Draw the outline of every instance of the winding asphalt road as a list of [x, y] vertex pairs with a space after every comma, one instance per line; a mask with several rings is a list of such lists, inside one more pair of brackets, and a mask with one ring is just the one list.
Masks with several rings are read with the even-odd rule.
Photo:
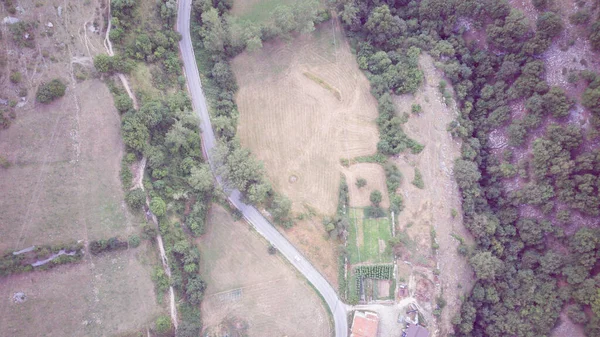
[[[240, 199], [240, 194], [239, 190], [233, 190], [229, 196], [230, 201], [243, 215], [246, 220], [251, 223], [260, 234], [273, 244], [288, 261], [311, 282], [324, 299], [333, 314], [335, 325], [335, 337], [347, 337], [348, 326], [347, 321], [346, 305], [339, 299], [334, 289], [325, 279], [295, 247], [287, 241], [255, 207], [243, 203]], [[177, 29], [182, 35], [182, 39], [179, 44], [181, 56], [184, 64], [184, 72], [187, 79], [188, 88], [194, 109], [200, 118], [200, 123], [203, 148], [213, 171], [214, 169], [211, 159], [212, 151], [216, 144], [216, 139], [212, 128], [205, 98], [203, 93], [196, 61], [190, 37], [191, 0], [178, 0], [178, 10]], [[217, 180], [221, 185], [221, 179], [217, 175]], [[295, 308], [290, 308], [291, 312]]]

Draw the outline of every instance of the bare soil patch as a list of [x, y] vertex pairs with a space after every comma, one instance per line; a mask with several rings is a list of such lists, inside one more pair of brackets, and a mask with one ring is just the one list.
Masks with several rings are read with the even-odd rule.
[[[419, 155], [403, 154], [394, 160], [404, 177], [400, 190], [404, 198], [405, 208], [397, 217], [400, 230], [406, 230], [408, 234], [417, 244], [416, 254], [410, 259], [413, 264], [428, 266], [432, 257], [430, 229], [434, 228], [437, 233], [437, 240], [440, 247], [436, 257], [440, 271], [439, 286], [428, 288], [436, 293], [429, 296], [421, 295], [425, 299], [432, 301], [443, 289], [444, 297], [449, 303], [443, 311], [440, 327], [441, 336], [451, 332], [450, 318], [461, 308], [460, 296], [470, 289], [473, 281], [467, 261], [457, 253], [458, 241], [450, 235], [454, 233], [468, 240], [469, 234], [462, 224], [460, 197], [452, 172], [454, 159], [460, 156], [460, 145], [446, 130], [447, 125], [458, 114], [453, 103], [446, 105], [437, 87], [442, 78], [440, 72], [434, 68], [432, 58], [424, 54], [420, 60], [420, 65], [425, 75], [425, 84], [415, 95], [405, 95], [397, 97], [396, 101], [400, 113], [410, 110], [411, 104], [420, 104], [424, 111], [419, 115], [410, 117], [404, 128], [408, 136], [425, 145], [424, 149]], [[409, 183], [414, 179], [414, 167], [418, 167], [422, 174], [425, 188], [420, 189]], [[451, 209], [456, 209], [459, 215], [453, 219], [451, 215]]]
[[[361, 163], [352, 165], [348, 168], [343, 170], [347, 180], [349, 189], [349, 199], [350, 207], [366, 207], [371, 205], [370, 198], [370, 193], [378, 189], [382, 194], [383, 198], [382, 197], [381, 207], [386, 208], [390, 206], [388, 193], [387, 192], [385, 172], [381, 165], [373, 163]], [[359, 189], [355, 183], [358, 178], [363, 178], [367, 180], [367, 184]]]
[[334, 239], [330, 238], [319, 218], [313, 217], [313, 218], [296, 221], [296, 225], [289, 229], [280, 229], [280, 231], [296, 248], [300, 250], [303, 254], [311, 263], [329, 282], [337, 290], [338, 282], [338, 278], [337, 261], [338, 257], [337, 252], [338, 242]]
[[[91, 258], [87, 257], [79, 264], [61, 266], [49, 271], [43, 271], [11, 276], [0, 282], [0, 334], [8, 336], [98, 336], [116, 335], [139, 330], [143, 327], [151, 327], [154, 319], [159, 315], [162, 309], [158, 306], [154, 292], [154, 286], [150, 278], [150, 260], [154, 259], [154, 247], [145, 244], [136, 249], [118, 253], [111, 253]], [[23, 292], [27, 299], [21, 303], [15, 303], [12, 298], [15, 292]]]
[[223, 328], [223, 324], [231, 317], [247, 324], [248, 336], [329, 336], [332, 330], [327, 312], [322, 301], [306, 281], [279, 255], [268, 255], [267, 244], [247, 223], [236, 221], [220, 206], [214, 205], [210, 211], [207, 223], [207, 232], [198, 242], [203, 257], [201, 271], [207, 283], [205, 298], [202, 304], [202, 315], [206, 333]]
[[[263, 49], [253, 54], [242, 53], [233, 60], [233, 67], [240, 89], [235, 97], [240, 111], [238, 133], [242, 144], [250, 149], [265, 165], [268, 176], [276, 190], [291, 198], [294, 212], [303, 212], [305, 204], [322, 214], [333, 214], [336, 208], [341, 166], [340, 159], [372, 154], [376, 151], [378, 133], [374, 120], [377, 116], [377, 104], [369, 91], [369, 83], [358, 67], [347, 42], [337, 25], [330, 21], [323, 24], [312, 34], [298, 37], [287, 43], [282, 41], [265, 43]], [[317, 77], [340, 93], [340, 99], [322, 85], [306, 77], [307, 72]], [[296, 177], [295, 182], [290, 182], [291, 175]]]

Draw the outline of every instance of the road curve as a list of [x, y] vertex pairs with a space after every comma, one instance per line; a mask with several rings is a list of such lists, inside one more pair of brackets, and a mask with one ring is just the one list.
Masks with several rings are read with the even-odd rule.
[[[243, 203], [240, 199], [240, 194], [239, 190], [233, 190], [229, 196], [229, 200], [242, 214], [244, 218], [254, 226], [257, 231], [277, 248], [283, 256], [308, 279], [322, 296], [333, 314], [336, 337], [347, 337], [348, 326], [347, 321], [346, 305], [339, 299], [334, 289], [325, 279], [295, 247], [287, 241], [255, 207]], [[211, 159], [212, 151], [216, 144], [216, 139], [212, 128], [205, 98], [203, 93], [196, 61], [191, 41], [190, 30], [191, 0], [178, 0], [177, 30], [183, 36], [179, 44], [181, 57], [184, 64], [184, 71], [193, 107], [200, 119], [202, 142], [204, 150], [212, 169], [214, 169]], [[221, 183], [221, 179], [217, 176], [217, 180]]]

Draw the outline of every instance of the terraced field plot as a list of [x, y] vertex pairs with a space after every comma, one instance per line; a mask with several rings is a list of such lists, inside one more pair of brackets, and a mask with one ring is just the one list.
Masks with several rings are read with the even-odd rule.
[[350, 218], [350, 223], [348, 243], [349, 258], [350, 264], [355, 264], [367, 262], [372, 263], [392, 263], [392, 254], [391, 250], [388, 246], [388, 240], [392, 237], [391, 226], [391, 220], [387, 217], [373, 219], [364, 217], [364, 210], [360, 208], [350, 208], [349, 214]]
[[293, 202], [293, 211], [305, 211], [307, 205], [322, 214], [333, 214], [336, 207], [340, 173], [342, 169], [339, 159], [375, 154], [378, 137], [378, 132], [374, 121], [377, 116], [377, 103], [370, 93], [368, 81], [358, 67], [347, 42], [335, 21], [328, 21], [320, 26], [311, 34], [298, 37], [289, 42], [278, 41], [266, 43], [262, 49], [252, 54], [244, 52], [233, 60], [233, 68], [240, 88], [236, 97], [240, 112], [238, 132], [242, 145], [251, 149], [256, 156], [265, 163], [266, 171], [276, 190], [289, 197]]

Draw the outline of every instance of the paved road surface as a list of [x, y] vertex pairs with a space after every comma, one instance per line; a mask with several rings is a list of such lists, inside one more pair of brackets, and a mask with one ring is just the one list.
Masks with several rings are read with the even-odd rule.
[[[325, 300], [331, 311], [335, 322], [335, 336], [340, 337], [347, 337], [348, 326], [347, 321], [346, 306], [338, 297], [334, 289], [314, 267], [303, 257], [301, 253], [280, 234], [253, 206], [245, 204], [240, 200], [240, 194], [239, 190], [233, 190], [229, 197], [230, 202], [243, 214], [244, 218], [254, 226], [258, 232], [274, 245], [290, 262], [296, 268], [312, 283]], [[178, 9], [177, 29], [183, 37], [179, 45], [184, 65], [184, 70], [194, 109], [201, 119], [202, 141], [204, 150], [213, 169], [210, 156], [216, 142], [215, 136], [211, 124], [205, 98], [202, 89], [199, 75], [190, 36], [190, 26], [191, 0], [179, 0]], [[222, 179], [217, 178], [220, 184]]]

